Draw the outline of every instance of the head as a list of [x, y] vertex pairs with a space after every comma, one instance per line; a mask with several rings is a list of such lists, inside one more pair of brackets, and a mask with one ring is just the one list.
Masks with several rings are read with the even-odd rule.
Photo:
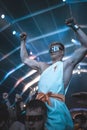
[[19, 102], [22, 101], [22, 96], [18, 94], [16, 94], [15, 97], [15, 102]]
[[2, 96], [4, 98], [2, 99], [7, 99], [8, 97], [8, 93], [6, 92], [4, 92]]
[[75, 116], [75, 123], [76, 123], [80, 124], [78, 125], [81, 126], [86, 123], [86, 116], [82, 114], [79, 114]]
[[52, 58], [52, 60], [56, 60], [54, 61], [58, 60], [62, 60], [62, 57], [63, 59], [65, 49], [63, 44], [58, 42], [54, 42], [52, 43], [51, 43], [49, 48], [49, 52]]
[[26, 130], [44, 130], [44, 126], [46, 121], [47, 115], [47, 109], [44, 102], [43, 102], [39, 100], [32, 100], [27, 104], [26, 109], [26, 121], [25, 126], [26, 124]]

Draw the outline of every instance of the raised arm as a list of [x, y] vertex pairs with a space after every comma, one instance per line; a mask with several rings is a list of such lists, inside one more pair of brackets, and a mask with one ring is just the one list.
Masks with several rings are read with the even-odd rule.
[[24, 32], [20, 34], [21, 43], [20, 56], [23, 63], [26, 64], [33, 69], [39, 70], [40, 73], [43, 72], [46, 67], [46, 64], [43, 62], [38, 62], [35, 60], [31, 58], [33, 57], [29, 57], [27, 52], [25, 44], [26, 44], [27, 34]]
[[71, 27], [71, 29], [75, 32], [77, 36], [79, 41], [80, 41], [81, 45], [81, 47], [80, 48], [75, 50], [75, 51], [69, 60], [70, 60], [71, 64], [72, 62], [74, 66], [80, 62], [85, 56], [87, 52], [87, 36], [82, 30], [78, 24], [76, 23], [75, 19], [71, 18], [70, 18], [65, 21], [67, 25], [67, 26]]

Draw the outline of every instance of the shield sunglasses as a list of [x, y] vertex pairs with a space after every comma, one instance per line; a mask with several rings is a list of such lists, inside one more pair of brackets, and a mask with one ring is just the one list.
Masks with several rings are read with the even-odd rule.
[[52, 46], [51, 48], [50, 46], [49, 53], [54, 53], [59, 51], [60, 50], [64, 50], [59, 46]]

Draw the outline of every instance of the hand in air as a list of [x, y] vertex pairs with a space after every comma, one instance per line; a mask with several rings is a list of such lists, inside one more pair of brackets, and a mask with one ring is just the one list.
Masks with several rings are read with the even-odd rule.
[[67, 19], [66, 18], [65, 22], [67, 26], [71, 27], [76, 24], [77, 24], [75, 19], [72, 17]]
[[24, 32], [20, 34], [20, 39], [25, 41], [27, 37], [27, 36], [26, 32]]

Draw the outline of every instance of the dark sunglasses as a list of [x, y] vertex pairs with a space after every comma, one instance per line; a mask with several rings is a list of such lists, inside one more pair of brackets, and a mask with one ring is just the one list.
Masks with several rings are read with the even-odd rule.
[[26, 121], [30, 122], [31, 121], [35, 122], [36, 121], [41, 121], [43, 119], [43, 115], [38, 115], [34, 116], [26, 116]]
[[58, 52], [60, 50], [64, 50], [59, 46], [52, 46], [49, 50], [50, 53]]

